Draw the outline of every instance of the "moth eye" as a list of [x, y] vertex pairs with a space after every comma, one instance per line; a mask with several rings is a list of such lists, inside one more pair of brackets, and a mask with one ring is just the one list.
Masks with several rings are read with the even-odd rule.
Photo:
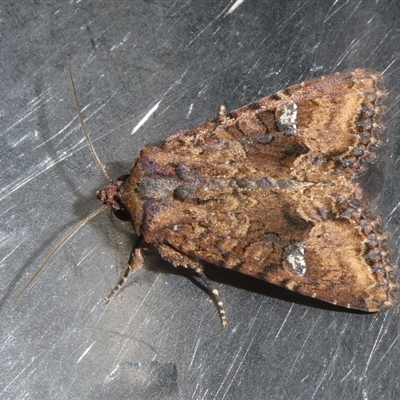
[[117, 183], [122, 184], [130, 177], [128, 176], [130, 175], [126, 174], [121, 176], [116, 180]]
[[114, 214], [119, 220], [126, 221], [130, 221], [131, 219], [131, 217], [129, 213], [126, 209], [120, 209], [116, 210], [113, 210]]

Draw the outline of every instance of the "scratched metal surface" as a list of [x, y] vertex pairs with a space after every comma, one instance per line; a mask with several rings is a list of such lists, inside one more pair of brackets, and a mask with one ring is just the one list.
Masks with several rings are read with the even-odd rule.
[[74, 224], [98, 206], [94, 193], [105, 184], [84, 142], [76, 118], [65, 66], [71, 60], [84, 115], [94, 144], [113, 177], [126, 173], [143, 145], [159, 143], [168, 134], [215, 117], [219, 104], [225, 101], [231, 110], [296, 82], [330, 72], [366, 66], [384, 71], [389, 96], [384, 137], [386, 146], [364, 180], [376, 211], [383, 217], [391, 234], [395, 260], [398, 264], [400, 200], [398, 165], [399, 156], [400, 40], [400, 12], [396, 1], [309, 1], [305, 2], [180, 0], [169, 2], [164, 0], [108, 2], [90, 1], [2, 1], [0, 5], [0, 87], [1, 143], [0, 206], [1, 212], [0, 399], [399, 399], [400, 344], [398, 338], [399, 307], [376, 316], [333, 309], [251, 279], [227, 272], [214, 270], [210, 274], [225, 301], [230, 325], [223, 330], [215, 308], [203, 290], [154, 254], [146, 255], [146, 268], [132, 277], [122, 294], [108, 305], [102, 300], [116, 282], [135, 238], [129, 225], [106, 213], [93, 220], [53, 259], [13, 310], [12, 301], [42, 259]]

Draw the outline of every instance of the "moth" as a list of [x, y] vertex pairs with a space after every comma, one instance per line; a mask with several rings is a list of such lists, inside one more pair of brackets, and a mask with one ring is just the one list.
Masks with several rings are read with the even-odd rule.
[[[112, 294], [118, 292], [130, 274], [144, 265], [143, 244], [153, 246], [164, 259], [176, 266], [185, 267], [195, 272], [205, 283], [218, 308], [223, 326], [228, 322], [218, 292], [203, 273], [205, 263], [236, 271], [333, 304], [369, 312], [376, 312], [392, 305], [395, 288], [394, 267], [389, 258], [385, 231], [379, 218], [373, 215], [360, 186], [355, 179], [364, 169], [379, 144], [379, 124], [382, 113], [381, 102], [385, 94], [380, 73], [365, 68], [321, 77], [298, 84], [254, 103], [222, 115], [197, 127], [170, 135], [161, 147], [149, 146], [142, 149], [130, 174], [113, 181], [100, 162], [90, 142], [89, 147], [110, 183], [97, 195], [104, 205], [79, 224], [49, 256], [31, 279], [35, 277], [54, 254], [82, 225], [106, 208], [127, 212], [138, 239], [133, 249], [129, 262]], [[76, 108], [85, 135], [88, 139], [71, 74], [69, 69]]]

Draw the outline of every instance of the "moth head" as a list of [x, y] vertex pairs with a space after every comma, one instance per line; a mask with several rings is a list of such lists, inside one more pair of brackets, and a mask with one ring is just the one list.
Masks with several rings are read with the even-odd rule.
[[97, 192], [97, 197], [103, 204], [112, 208], [116, 217], [122, 220], [127, 221], [131, 220], [130, 214], [126, 209], [122, 201], [121, 197], [124, 191], [125, 187], [125, 182], [130, 175], [123, 175], [114, 182], [109, 184], [102, 190]]

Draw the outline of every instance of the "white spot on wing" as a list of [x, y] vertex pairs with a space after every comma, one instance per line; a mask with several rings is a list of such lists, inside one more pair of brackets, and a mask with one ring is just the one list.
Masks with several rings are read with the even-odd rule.
[[303, 244], [304, 243], [296, 242], [286, 248], [286, 260], [290, 267], [298, 274], [304, 276], [307, 271], [307, 266], [305, 258], [305, 248]]
[[297, 135], [297, 105], [293, 102], [289, 102], [282, 107], [281, 113], [279, 117], [277, 122], [279, 130], [288, 135]]

